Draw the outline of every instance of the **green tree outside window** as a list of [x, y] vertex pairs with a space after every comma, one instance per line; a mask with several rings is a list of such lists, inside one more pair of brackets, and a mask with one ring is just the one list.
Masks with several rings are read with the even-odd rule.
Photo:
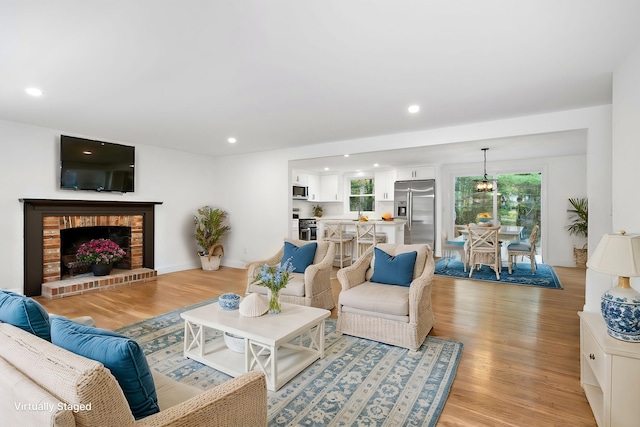
[[349, 212], [363, 212], [367, 211], [372, 212], [375, 210], [375, 183], [373, 178], [365, 178], [363, 179], [352, 179], [350, 182], [349, 207]]

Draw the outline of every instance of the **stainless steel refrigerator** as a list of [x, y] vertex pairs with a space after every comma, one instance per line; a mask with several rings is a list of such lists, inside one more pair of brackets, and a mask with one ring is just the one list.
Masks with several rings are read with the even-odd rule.
[[418, 180], [416, 181], [396, 181], [394, 188], [394, 211], [396, 219], [404, 219], [408, 222], [405, 226], [404, 243], [407, 244], [428, 243], [435, 252], [435, 180]]

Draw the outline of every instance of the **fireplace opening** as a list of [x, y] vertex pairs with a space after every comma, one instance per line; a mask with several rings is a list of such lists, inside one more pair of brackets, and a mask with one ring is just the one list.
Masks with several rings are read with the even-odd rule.
[[77, 251], [82, 244], [91, 240], [103, 238], [112, 240], [122, 248], [126, 253], [125, 257], [114, 265], [114, 269], [131, 269], [131, 227], [121, 226], [93, 226], [91, 227], [79, 227], [60, 230], [60, 266], [61, 278], [80, 274], [89, 271], [88, 266], [76, 263], [75, 255]]

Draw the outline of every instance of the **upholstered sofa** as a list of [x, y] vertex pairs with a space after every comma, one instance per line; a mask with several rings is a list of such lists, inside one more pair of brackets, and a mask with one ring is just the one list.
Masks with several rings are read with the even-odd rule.
[[174, 381], [163, 375], [152, 371], [161, 411], [136, 421], [133, 416], [126, 399], [114, 376], [99, 362], [74, 354], [17, 327], [6, 323], [0, 323], [0, 408], [3, 425], [52, 426], [201, 426], [266, 425], [267, 409], [267, 394], [263, 372], [252, 372], [205, 391]]
[[87, 317], [72, 320], [59, 316], [51, 316], [33, 299], [0, 289], [0, 424], [10, 426], [196, 426], [267, 425], [267, 395], [265, 378], [263, 372], [252, 372], [205, 391], [175, 381], [150, 369], [143, 351], [134, 340], [109, 331], [93, 327], [93, 320]]

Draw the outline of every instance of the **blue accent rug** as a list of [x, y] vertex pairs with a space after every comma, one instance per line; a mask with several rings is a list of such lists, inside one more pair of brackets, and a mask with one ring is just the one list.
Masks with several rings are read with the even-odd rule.
[[[500, 275], [500, 281], [496, 280], [495, 272], [489, 267], [483, 265], [480, 270], [474, 271], [471, 280], [478, 280], [526, 286], [534, 286], [555, 289], [563, 289], [561, 283], [552, 267], [538, 262], [536, 272], [532, 276], [530, 263], [526, 262], [520, 262], [513, 270], [512, 274], [508, 274], [508, 269], [504, 266]], [[435, 274], [439, 275], [464, 279], [469, 279], [469, 268], [465, 273], [462, 261], [447, 259], [441, 259], [436, 262], [435, 269]]]
[[[341, 336], [335, 332], [336, 319], [327, 319], [325, 326], [325, 358], [317, 361], [276, 392], [268, 391], [268, 426], [398, 426], [402, 425], [421, 426], [435, 426], [449, 393], [462, 352], [463, 344], [429, 336], [417, 352], [345, 335]], [[183, 357], [183, 323], [179, 313], [217, 300], [211, 300], [118, 329], [117, 332], [135, 339], [145, 352], [150, 367], [172, 378], [204, 390], [229, 380], [229, 376], [199, 363]], [[218, 331], [207, 329], [206, 341], [220, 335]]]

